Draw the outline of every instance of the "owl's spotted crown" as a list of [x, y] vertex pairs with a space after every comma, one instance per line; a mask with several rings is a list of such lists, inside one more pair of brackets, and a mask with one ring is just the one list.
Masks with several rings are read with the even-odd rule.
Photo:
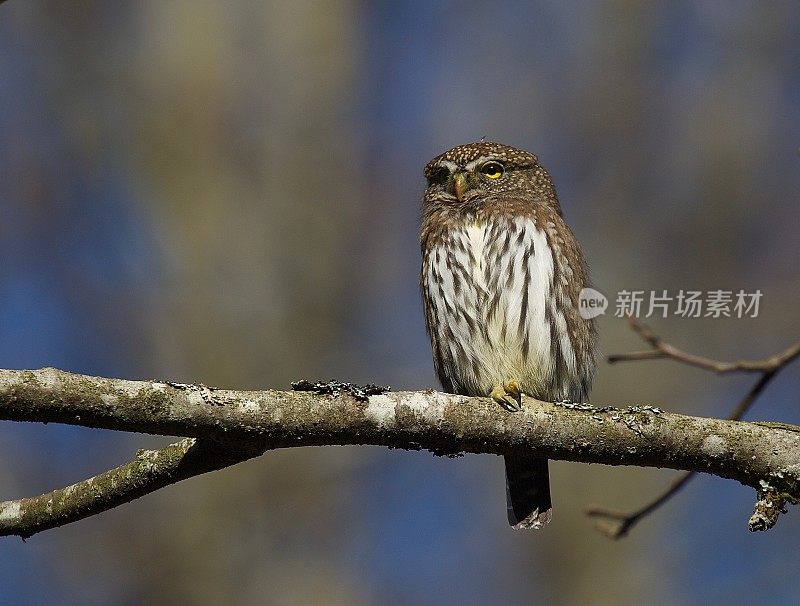
[[539, 163], [536, 156], [528, 152], [501, 143], [483, 141], [478, 142], [462, 145], [453, 148], [432, 159], [425, 168], [425, 176], [428, 177], [444, 163], [451, 163], [462, 167], [481, 159], [494, 159], [503, 161], [509, 165], [533, 168]]

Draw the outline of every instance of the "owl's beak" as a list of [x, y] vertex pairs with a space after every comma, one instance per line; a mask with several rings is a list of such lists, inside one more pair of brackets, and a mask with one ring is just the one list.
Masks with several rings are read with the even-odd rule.
[[469, 188], [466, 174], [462, 172], [457, 172], [454, 176], [453, 186], [455, 195], [458, 200], [461, 201], [464, 195]]

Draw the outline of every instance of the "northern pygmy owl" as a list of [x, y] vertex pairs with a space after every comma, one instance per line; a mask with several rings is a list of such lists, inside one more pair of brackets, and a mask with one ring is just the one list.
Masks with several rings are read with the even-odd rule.
[[[586, 401], [595, 365], [596, 328], [593, 321], [580, 317], [578, 297], [581, 290], [589, 285], [586, 264], [577, 242], [564, 221], [551, 177], [533, 154], [498, 143], [480, 142], [455, 147], [431, 160], [423, 170], [428, 182], [423, 203], [421, 283], [427, 328], [431, 340], [436, 371], [446, 392], [475, 396], [489, 396], [509, 410], [519, 410], [523, 394], [545, 401]], [[541, 528], [552, 516], [547, 460], [516, 454], [505, 457], [508, 517], [514, 528]]]

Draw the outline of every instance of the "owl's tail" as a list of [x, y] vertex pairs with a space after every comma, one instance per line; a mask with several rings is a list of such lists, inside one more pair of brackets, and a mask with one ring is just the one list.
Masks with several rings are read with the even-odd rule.
[[508, 518], [510, 525], [516, 529], [540, 529], [551, 521], [552, 510], [549, 481], [548, 459], [530, 458], [523, 456], [515, 455], [505, 457], [507, 500]]

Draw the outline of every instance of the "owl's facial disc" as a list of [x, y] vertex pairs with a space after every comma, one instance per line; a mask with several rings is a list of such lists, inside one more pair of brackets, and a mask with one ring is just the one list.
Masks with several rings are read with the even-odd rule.
[[487, 189], [491, 190], [489, 184], [494, 181], [500, 180], [505, 176], [507, 168], [504, 162], [489, 154], [470, 159], [461, 159], [454, 161], [442, 158], [436, 158], [426, 167], [425, 172], [429, 187], [441, 188], [438, 190], [460, 202], [466, 202], [480, 192], [487, 193]]

